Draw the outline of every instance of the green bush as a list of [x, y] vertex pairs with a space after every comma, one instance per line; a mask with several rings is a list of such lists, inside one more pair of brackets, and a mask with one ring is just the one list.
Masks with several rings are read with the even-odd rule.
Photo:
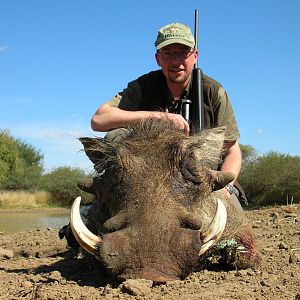
[[300, 201], [300, 157], [281, 154], [276, 152], [270, 152], [262, 156], [255, 157], [255, 158], [244, 163], [243, 169], [239, 177], [239, 181], [244, 188], [249, 201], [254, 206], [263, 206], [277, 204], [285, 204], [293, 202], [298, 204]]
[[51, 198], [52, 204], [64, 206], [69, 206], [72, 204], [76, 197], [80, 196], [83, 198], [83, 202], [87, 202], [91, 200], [91, 196], [88, 194], [81, 191], [77, 186], [77, 182], [82, 180], [87, 177], [83, 170], [79, 168], [73, 168], [65, 166], [63, 167], [59, 167], [53, 170], [49, 173], [44, 175], [41, 180], [40, 188], [51, 193]]
[[14, 138], [10, 135], [8, 130], [2, 130], [0, 133], [0, 188], [7, 190], [35, 190], [38, 182], [41, 177], [43, 171], [43, 167], [42, 163], [43, 159], [43, 155], [29, 144]]

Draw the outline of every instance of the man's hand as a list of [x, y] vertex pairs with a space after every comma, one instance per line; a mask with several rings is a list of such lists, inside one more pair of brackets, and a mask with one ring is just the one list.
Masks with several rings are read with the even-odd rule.
[[185, 119], [179, 114], [170, 113], [160, 112], [154, 112], [151, 117], [153, 117], [159, 119], [167, 119], [175, 123], [178, 128], [182, 130], [188, 135], [190, 131], [190, 129], [189, 125]]

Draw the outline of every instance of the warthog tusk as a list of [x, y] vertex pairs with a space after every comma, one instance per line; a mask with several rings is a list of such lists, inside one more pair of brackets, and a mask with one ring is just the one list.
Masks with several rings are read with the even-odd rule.
[[218, 242], [222, 235], [224, 231], [226, 225], [227, 219], [227, 212], [225, 206], [222, 201], [218, 198], [217, 201], [217, 206], [215, 214], [213, 219], [209, 225], [206, 231], [202, 232], [201, 233], [201, 239], [203, 243], [201, 247], [199, 253], [199, 257], [203, 254], [209, 249], [216, 243]]
[[97, 245], [101, 242], [101, 238], [92, 233], [85, 225], [82, 220], [80, 214], [80, 207], [81, 197], [77, 197], [74, 202], [71, 208], [70, 223], [72, 231], [77, 241], [83, 249], [90, 253], [91, 254], [95, 255], [96, 249], [97, 249]]

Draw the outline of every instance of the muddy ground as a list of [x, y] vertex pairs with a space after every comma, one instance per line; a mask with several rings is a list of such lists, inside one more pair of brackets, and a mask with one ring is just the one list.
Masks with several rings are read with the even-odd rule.
[[112, 281], [102, 275], [99, 270], [90, 269], [84, 258], [74, 258], [74, 252], [66, 247], [66, 243], [58, 238], [58, 229], [40, 230], [15, 234], [0, 233], [0, 299], [90, 299], [162, 299], [166, 300], [177, 299], [214, 299], [294, 299], [300, 300], [300, 205], [293, 205], [245, 212], [253, 223], [255, 239], [262, 256], [261, 265], [255, 270], [207, 270], [190, 274], [185, 280], [169, 282], [162, 285], [154, 285], [152, 281], [138, 280], [128, 280], [120, 284]]

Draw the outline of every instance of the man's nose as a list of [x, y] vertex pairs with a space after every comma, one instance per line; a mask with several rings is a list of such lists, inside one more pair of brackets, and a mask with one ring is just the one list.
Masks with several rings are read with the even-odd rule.
[[176, 60], [180, 61], [182, 60], [182, 59], [179, 53], [173, 53], [170, 58], [170, 61], [178, 61]]

